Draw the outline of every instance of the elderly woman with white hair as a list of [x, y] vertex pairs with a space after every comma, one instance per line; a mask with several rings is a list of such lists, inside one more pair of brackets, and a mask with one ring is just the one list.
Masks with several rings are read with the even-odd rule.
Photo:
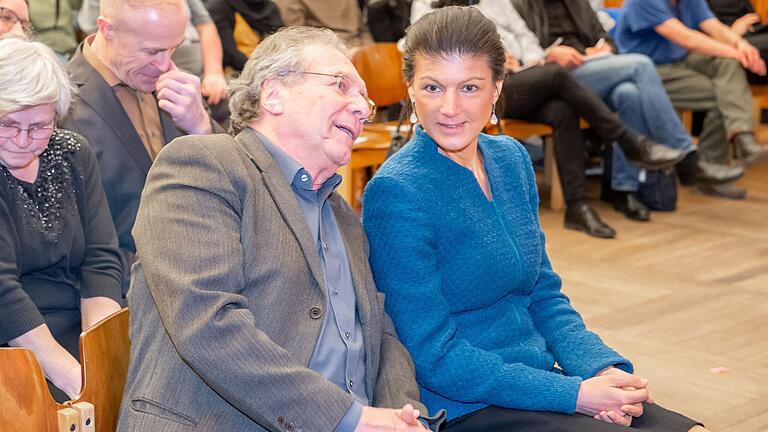
[[95, 156], [85, 140], [77, 134], [56, 128], [56, 121], [67, 113], [72, 98], [71, 87], [66, 74], [53, 52], [43, 44], [14, 37], [0, 39], [0, 344], [31, 349], [41, 364], [53, 396], [60, 401], [75, 398], [81, 390], [81, 369], [77, 359], [79, 333], [120, 308], [122, 272], [115, 231], [101, 184]]

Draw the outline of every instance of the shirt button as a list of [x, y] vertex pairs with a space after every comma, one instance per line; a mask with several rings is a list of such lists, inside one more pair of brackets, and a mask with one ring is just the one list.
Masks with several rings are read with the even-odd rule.
[[350, 380], [349, 379], [348, 386], [351, 390], [353, 388], [353, 384], [354, 384], [352, 380]]
[[319, 319], [322, 315], [322, 309], [319, 307], [312, 307], [309, 312], [310, 317], [313, 319]]
[[306, 174], [302, 174], [301, 179], [301, 181], [305, 182], [308, 181], [308, 176]]
[[333, 292], [334, 295], [338, 295], [339, 292], [338, 289], [334, 289]]
[[327, 242], [322, 242], [322, 244], [323, 250], [327, 252], [328, 250], [328, 246]]
[[346, 339], [349, 339], [350, 337], [350, 333], [348, 332], [344, 332], [344, 335]]

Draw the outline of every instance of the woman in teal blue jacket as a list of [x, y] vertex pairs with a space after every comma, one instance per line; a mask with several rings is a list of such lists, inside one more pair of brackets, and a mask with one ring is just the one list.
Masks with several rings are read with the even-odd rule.
[[386, 305], [401, 339], [413, 355], [423, 403], [431, 410], [446, 408], [449, 413], [448, 431], [511, 430], [526, 428], [533, 430], [608, 431], [632, 424], [639, 429], [673, 431], [704, 430], [695, 421], [651, 404], [645, 380], [633, 375], [632, 364], [590, 332], [561, 290], [561, 282], [549, 263], [537, 214], [538, 199], [531, 162], [521, 145], [509, 137], [480, 134], [487, 120], [495, 121], [494, 105], [500, 94], [505, 62], [504, 50], [492, 23], [474, 8], [447, 7], [426, 15], [410, 28], [406, 38], [403, 69], [414, 111], [412, 121], [419, 123], [413, 140], [381, 167], [364, 194], [363, 221], [371, 246], [370, 260], [379, 289], [387, 295]]

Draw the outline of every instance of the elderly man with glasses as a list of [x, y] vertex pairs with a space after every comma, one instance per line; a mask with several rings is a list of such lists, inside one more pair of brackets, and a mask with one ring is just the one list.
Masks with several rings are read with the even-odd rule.
[[133, 232], [139, 256], [128, 297], [131, 314], [131, 361], [117, 430], [190, 431], [194, 430], [269, 431], [423, 431], [440, 419], [427, 417], [415, 381], [413, 364], [384, 311], [384, 296], [377, 291], [368, 262], [368, 246], [358, 217], [335, 191], [342, 179], [335, 171], [350, 161], [352, 146], [375, 109], [341, 39], [330, 30], [290, 26], [262, 40], [230, 91], [231, 127], [233, 135], [188, 136], [175, 139], [158, 156], [150, 171]]
[[29, 12], [26, 0], [0, 0], [0, 35], [7, 33], [23, 34], [30, 30]]

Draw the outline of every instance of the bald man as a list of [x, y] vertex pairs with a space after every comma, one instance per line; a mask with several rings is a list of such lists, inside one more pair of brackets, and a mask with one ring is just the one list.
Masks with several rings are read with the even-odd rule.
[[25, 0], [0, 0], [0, 35], [7, 33], [14, 33], [23, 35], [29, 28], [30, 23], [29, 18], [29, 12], [27, 4]]
[[[102, 0], [97, 32], [84, 40], [67, 66], [82, 102], [74, 104], [71, 113], [61, 126], [84, 135], [94, 148], [99, 161], [104, 187], [117, 231], [126, 271], [134, 260], [135, 246], [131, 233], [147, 173], [158, 152], [174, 138], [188, 134], [208, 134], [221, 130], [210, 118], [203, 104], [200, 79], [175, 67], [171, 59], [172, 52], [183, 42], [189, 13], [185, 0]], [[130, 274], [125, 271], [124, 293]]]

